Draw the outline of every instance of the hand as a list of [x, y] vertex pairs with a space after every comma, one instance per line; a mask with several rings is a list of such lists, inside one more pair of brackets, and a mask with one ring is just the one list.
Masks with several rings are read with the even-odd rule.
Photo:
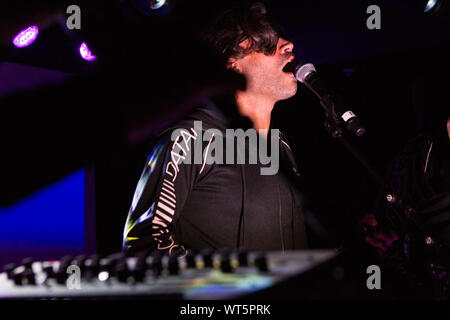
[[361, 220], [360, 225], [364, 231], [365, 237], [365, 241], [370, 245], [375, 248], [376, 252], [380, 257], [384, 257], [384, 255], [389, 247], [399, 238], [398, 234], [393, 230], [385, 230], [381, 231], [378, 229], [379, 225], [378, 221], [373, 213], [369, 213]]

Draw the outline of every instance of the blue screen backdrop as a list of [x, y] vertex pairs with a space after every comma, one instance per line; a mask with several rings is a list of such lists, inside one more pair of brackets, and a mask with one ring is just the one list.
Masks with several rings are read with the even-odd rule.
[[25, 257], [31, 257], [37, 259], [57, 259], [64, 255], [73, 255], [83, 253], [85, 248], [85, 169], [72, 174], [53, 184], [48, 186], [8, 207], [0, 207], [0, 266], [10, 262], [19, 262]]

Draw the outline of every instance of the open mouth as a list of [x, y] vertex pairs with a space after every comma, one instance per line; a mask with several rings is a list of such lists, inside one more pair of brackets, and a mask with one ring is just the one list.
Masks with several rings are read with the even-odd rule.
[[286, 73], [290, 73], [294, 74], [297, 63], [295, 57], [285, 64], [285, 65], [282, 70], [282, 71]]

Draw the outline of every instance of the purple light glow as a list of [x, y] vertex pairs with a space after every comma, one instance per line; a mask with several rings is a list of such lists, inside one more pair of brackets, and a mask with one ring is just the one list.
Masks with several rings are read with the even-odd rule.
[[38, 27], [34, 25], [35, 26], [30, 26], [27, 28], [23, 30], [13, 38], [13, 43], [16, 47], [21, 48], [26, 47], [30, 45], [35, 41], [37, 37], [39, 32], [39, 28]]
[[92, 61], [96, 60], [96, 56], [92, 54], [92, 53], [89, 49], [86, 43], [84, 42], [83, 42], [80, 47], [79, 50], [81, 56], [84, 60], [88, 61]]

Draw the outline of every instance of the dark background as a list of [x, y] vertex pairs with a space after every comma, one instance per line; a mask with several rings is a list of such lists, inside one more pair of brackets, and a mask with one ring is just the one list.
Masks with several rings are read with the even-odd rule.
[[[65, 72], [70, 76], [68, 80], [4, 96], [0, 101], [4, 155], [2, 170], [2, 204], [12, 203], [45, 185], [80, 167], [93, 167], [95, 174], [95, 198], [97, 251], [103, 254], [121, 250], [122, 231], [135, 187], [146, 159], [149, 138], [167, 121], [178, 117], [181, 109], [173, 107], [193, 99], [189, 93], [210, 83], [221, 83], [220, 60], [191, 36], [225, 1], [185, 1], [179, 0], [165, 15], [154, 12], [144, 14], [125, 1], [70, 1], [82, 8], [82, 30], [69, 32], [55, 22], [41, 31], [39, 41], [25, 49], [16, 49], [2, 42], [0, 60]], [[434, 15], [423, 15], [420, 1], [319, 1], [265, 1], [274, 20], [278, 22], [295, 45], [294, 51], [299, 61], [314, 63], [323, 81], [342, 95], [368, 129], [362, 138], [348, 137], [355, 146], [382, 175], [402, 146], [418, 133], [439, 128], [439, 115], [448, 110], [449, 38], [449, 7]], [[296, 97], [278, 103], [273, 113], [273, 126], [283, 130], [293, 146], [304, 182], [309, 207], [327, 232], [326, 239], [311, 231], [312, 247], [332, 246], [355, 240], [355, 222], [373, 208], [379, 189], [375, 182], [339, 143], [331, 138], [323, 127], [324, 115], [316, 97], [301, 83]], [[16, 8], [2, 7], [1, 14], [27, 25], [22, 12], [54, 11], [64, 7], [64, 3], [43, 2], [35, 7], [18, 0]], [[381, 7], [381, 30], [369, 30], [366, 26], [366, 8], [373, 3]], [[93, 63], [87, 63], [79, 58], [76, 49], [77, 39], [86, 39], [99, 59]], [[148, 119], [149, 133], [138, 140], [129, 138], [133, 128], [139, 128], [142, 119]], [[26, 170], [25, 154], [39, 154], [35, 164], [43, 170]], [[2, 75], [2, 86], [17, 74]]]

